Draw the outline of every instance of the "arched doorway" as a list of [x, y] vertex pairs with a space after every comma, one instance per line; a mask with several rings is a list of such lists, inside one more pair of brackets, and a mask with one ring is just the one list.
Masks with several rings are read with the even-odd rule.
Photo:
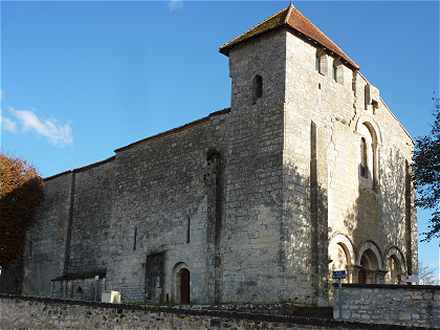
[[390, 284], [399, 284], [401, 279], [402, 273], [402, 268], [400, 262], [396, 256], [392, 255], [388, 258], [387, 262], [387, 266], [388, 270], [386, 277], [386, 282]]
[[361, 268], [359, 271], [358, 279], [359, 283], [364, 284], [372, 284], [377, 283], [376, 274], [379, 269], [379, 264], [376, 256], [372, 250], [368, 249], [362, 254], [360, 264]]
[[179, 303], [182, 304], [189, 304], [190, 302], [190, 273], [188, 269], [184, 268], [178, 272], [178, 286], [180, 295], [180, 299]]
[[348, 237], [340, 233], [336, 233], [330, 240], [328, 251], [329, 256], [330, 260], [329, 269], [329, 278], [332, 279], [332, 271], [338, 271], [345, 270], [347, 275], [345, 279], [341, 282], [346, 283], [351, 283], [352, 279], [352, 270], [355, 263], [353, 246], [351, 242]]
[[345, 283], [349, 283], [349, 270], [350, 260], [349, 253], [343, 243], [337, 243], [331, 252], [331, 259], [332, 261], [330, 267], [330, 271], [341, 271], [343, 270], [347, 272], [347, 277], [341, 282]]
[[386, 268], [385, 283], [392, 284], [400, 284], [403, 275], [406, 274], [406, 266], [405, 259], [402, 253], [398, 247], [394, 246], [390, 247], [386, 254]]

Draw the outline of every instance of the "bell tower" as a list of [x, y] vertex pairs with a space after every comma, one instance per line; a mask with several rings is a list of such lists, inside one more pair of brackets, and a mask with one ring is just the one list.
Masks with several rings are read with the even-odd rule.
[[229, 57], [230, 76], [232, 80], [231, 111], [226, 120], [226, 133], [228, 142], [225, 169], [226, 190], [225, 199], [225, 223], [223, 229], [222, 251], [223, 283], [222, 301], [243, 301], [274, 302], [282, 300], [285, 279], [283, 270], [285, 264], [282, 232], [283, 202], [283, 125], [286, 69], [286, 29], [282, 27], [271, 29], [272, 24], [287, 14], [286, 8], [253, 29], [221, 47], [219, 51]]

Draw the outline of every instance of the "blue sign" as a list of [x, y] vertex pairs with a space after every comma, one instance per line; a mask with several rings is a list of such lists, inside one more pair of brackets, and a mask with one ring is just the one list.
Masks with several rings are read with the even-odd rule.
[[345, 270], [340, 270], [342, 271], [333, 271], [332, 274], [332, 278], [335, 279], [345, 279], [347, 274]]

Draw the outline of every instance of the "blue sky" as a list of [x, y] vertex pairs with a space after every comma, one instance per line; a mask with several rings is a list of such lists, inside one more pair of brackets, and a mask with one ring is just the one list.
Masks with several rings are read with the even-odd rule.
[[[110, 157], [114, 149], [151, 135], [193, 120], [230, 105], [230, 83], [227, 58], [216, 51], [220, 45], [287, 5], [287, 1], [269, 2], [190, 2], [184, 1], [138, 2], [2, 2], [1, 6], [1, 91], [2, 127], [0, 141], [3, 151], [30, 161], [44, 177]], [[340, 46], [361, 66], [361, 70], [371, 82], [380, 88], [382, 97], [414, 137], [429, 132], [432, 107], [431, 98], [434, 90], [439, 92], [439, 2], [326, 2], [296, 1], [295, 5]], [[430, 244], [420, 243], [421, 261], [438, 269], [438, 240]], [[426, 227], [427, 212], [419, 212], [419, 227], [422, 232]]]

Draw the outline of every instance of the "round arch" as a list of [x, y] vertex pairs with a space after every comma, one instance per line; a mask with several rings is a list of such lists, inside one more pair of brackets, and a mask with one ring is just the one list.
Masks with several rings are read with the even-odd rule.
[[359, 133], [361, 126], [364, 125], [368, 128], [372, 136], [375, 141], [376, 145], [381, 145], [382, 141], [382, 134], [378, 124], [377, 123], [374, 119], [374, 118], [368, 115], [364, 114], [360, 116], [359, 116], [357, 120], [354, 128], [355, 132]]
[[385, 258], [387, 261], [390, 257], [394, 256], [399, 262], [402, 268], [402, 271], [406, 273], [407, 270], [405, 258], [403, 254], [398, 247], [394, 246], [390, 246], [386, 251]]
[[407, 272], [406, 261], [404, 256], [402, 252], [397, 246], [390, 246], [386, 251], [385, 255], [386, 267], [388, 272], [392, 270], [389, 269], [388, 261], [392, 258], [395, 258], [397, 261], [400, 267], [401, 274], [400, 275], [406, 274]]
[[355, 260], [355, 254], [352, 242], [351, 241], [347, 236], [341, 233], [337, 233], [330, 239], [329, 248], [329, 256], [331, 253], [331, 251], [335, 251], [337, 249], [337, 245], [340, 245], [344, 250], [348, 258], [347, 258], [349, 262], [350, 265], [354, 265], [356, 263]]
[[329, 278], [331, 278], [331, 271], [335, 271], [346, 270], [346, 278], [342, 281], [345, 283], [351, 283], [353, 279], [352, 277], [353, 273], [353, 267], [355, 263], [355, 254], [351, 240], [345, 235], [341, 233], [335, 233], [330, 240], [328, 248], [329, 264]]
[[379, 270], [383, 270], [384, 268], [383, 258], [379, 248], [378, 247], [373, 241], [367, 241], [362, 244], [360, 249], [359, 250], [356, 261], [356, 264], [360, 266], [361, 264], [361, 259], [365, 252], [370, 250], [375, 256], [377, 260]]

